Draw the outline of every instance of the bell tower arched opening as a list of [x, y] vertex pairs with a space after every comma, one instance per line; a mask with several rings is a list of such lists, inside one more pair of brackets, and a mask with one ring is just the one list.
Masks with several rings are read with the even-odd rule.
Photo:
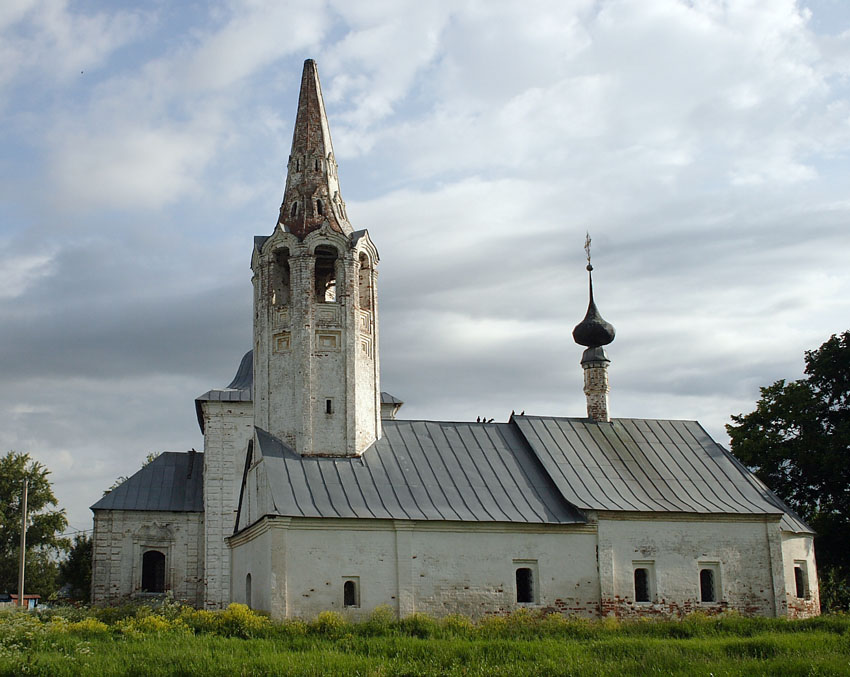
[[274, 306], [288, 305], [290, 301], [290, 280], [289, 249], [280, 249], [274, 253], [271, 268], [271, 304]]
[[332, 303], [337, 301], [337, 261], [339, 257], [338, 251], [332, 246], [322, 245], [315, 248], [315, 270], [314, 274], [315, 288], [315, 298], [317, 302]]
[[359, 305], [362, 310], [372, 310], [372, 266], [368, 257], [365, 253], [361, 253], [359, 257], [359, 270], [358, 281]]

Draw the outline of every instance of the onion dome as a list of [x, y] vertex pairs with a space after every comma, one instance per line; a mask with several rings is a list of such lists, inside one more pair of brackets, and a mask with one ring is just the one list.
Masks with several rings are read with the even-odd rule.
[[587, 267], [589, 279], [589, 305], [585, 317], [574, 329], [572, 334], [575, 342], [588, 348], [596, 348], [610, 344], [615, 339], [615, 330], [613, 326], [603, 319], [596, 306], [593, 298], [592, 277], [593, 266], [588, 263]]

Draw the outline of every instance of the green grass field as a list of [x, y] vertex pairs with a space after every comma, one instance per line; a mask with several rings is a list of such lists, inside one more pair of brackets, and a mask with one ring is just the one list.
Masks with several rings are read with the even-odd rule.
[[458, 616], [437, 621], [421, 614], [396, 622], [388, 610], [378, 610], [366, 623], [348, 624], [337, 614], [327, 612], [308, 623], [297, 621], [274, 623], [238, 604], [223, 612], [198, 611], [167, 604], [156, 611], [146, 607], [91, 610], [52, 610], [38, 615], [10, 611], [0, 613], [0, 675], [383, 675], [715, 675], [850, 675], [850, 616], [835, 615], [800, 621], [694, 616], [678, 621], [618, 622], [612, 619], [592, 622], [526, 613], [487, 618], [476, 624]]

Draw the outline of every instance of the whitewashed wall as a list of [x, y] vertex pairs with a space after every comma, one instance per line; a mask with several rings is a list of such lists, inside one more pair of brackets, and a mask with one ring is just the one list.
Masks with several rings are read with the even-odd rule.
[[[711, 614], [732, 608], [749, 615], [787, 615], [786, 595], [793, 591], [793, 561], [804, 559], [807, 539], [798, 537], [783, 540], [776, 517], [744, 519], [728, 517], [692, 518], [616, 517], [601, 515], [597, 524], [569, 526], [287, 518], [265, 518], [231, 540], [234, 578], [232, 600], [246, 603], [245, 577], [252, 574], [252, 606], [271, 612], [276, 617], [313, 617], [323, 610], [337, 610], [354, 619], [366, 617], [376, 606], [387, 605], [402, 616], [421, 611], [438, 616], [458, 612], [473, 617], [491, 613], [505, 613], [522, 606], [588, 617], [610, 614], [621, 616], [675, 616], [699, 609]], [[516, 603], [516, 568], [527, 567], [534, 571], [535, 601], [529, 605]], [[699, 569], [715, 565], [718, 577], [718, 602], [700, 602]], [[634, 602], [634, 566], [652, 570], [652, 601], [647, 604]], [[358, 582], [359, 607], [343, 607], [343, 583], [348, 579]], [[812, 602], [794, 615], [816, 614]]]
[[205, 524], [205, 607], [210, 608], [221, 608], [229, 603], [230, 583], [230, 557], [225, 539], [233, 534], [248, 442], [253, 434], [253, 406], [251, 402], [234, 402], [204, 401], [202, 405], [204, 420], [204, 494]]
[[[811, 536], [783, 532], [782, 537], [783, 567], [785, 584], [785, 591], [789, 616], [795, 618], [809, 617], [820, 613], [819, 589], [813, 540]], [[802, 598], [798, 597], [795, 583], [794, 568], [797, 563], [801, 565], [805, 573], [805, 593]]]
[[[373, 520], [328, 520], [275, 518], [264, 520], [233, 539], [233, 601], [247, 602], [244, 591], [246, 574], [252, 574], [253, 605], [278, 617], [311, 617], [326, 609], [342, 611], [353, 618], [365, 617], [377, 606], [388, 605], [403, 616], [417, 611], [438, 615], [461, 613], [474, 617], [487, 613], [506, 612], [516, 608], [515, 570], [519, 566], [533, 566], [536, 575], [537, 601], [531, 607], [559, 609], [589, 616], [597, 615], [599, 595], [595, 557], [595, 533], [586, 526], [547, 527], [501, 524], [425, 523]], [[343, 608], [343, 582], [348, 579], [358, 580], [360, 608]], [[267, 594], [258, 587], [268, 580], [270, 586]], [[272, 568], [270, 577], [261, 570], [268, 564]], [[270, 561], [263, 556], [270, 551]]]
[[[731, 608], [748, 615], [786, 615], [781, 543], [778, 517], [701, 516], [689, 519], [646, 515], [641, 518], [615, 514], [599, 516], [600, 585], [602, 593], [602, 613], [622, 616], [637, 615], [679, 615], [700, 609], [710, 614]], [[634, 568], [643, 565], [654, 571], [653, 604], [636, 604], [634, 600]], [[702, 565], [716, 565], [719, 576], [719, 600], [713, 604], [700, 602], [699, 571]]]
[[165, 587], [172, 592], [175, 598], [196, 605], [203, 604], [204, 547], [203, 512], [176, 512], [97, 510], [94, 515], [92, 590], [92, 602], [98, 603], [141, 594], [142, 553], [151, 548], [165, 553]]

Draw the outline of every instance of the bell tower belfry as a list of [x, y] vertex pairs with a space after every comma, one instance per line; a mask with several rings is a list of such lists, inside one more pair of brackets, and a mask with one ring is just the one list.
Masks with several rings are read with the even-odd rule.
[[378, 253], [366, 230], [355, 231], [350, 224], [340, 192], [330, 134], [315, 62], [307, 59], [304, 67], [285, 190], [278, 221], [271, 236], [256, 238], [252, 262], [254, 293], [254, 425], [272, 434], [302, 455], [354, 456], [362, 454], [381, 434], [376, 277]]

